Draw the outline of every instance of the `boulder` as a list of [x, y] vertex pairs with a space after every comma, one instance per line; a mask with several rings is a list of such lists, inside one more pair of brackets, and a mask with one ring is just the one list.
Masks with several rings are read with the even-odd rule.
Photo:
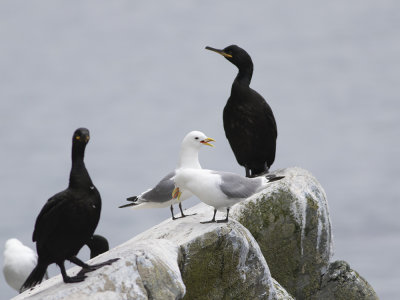
[[332, 254], [332, 235], [326, 196], [322, 187], [315, 178], [306, 170], [299, 168], [290, 168], [273, 172], [273, 174], [284, 175], [284, 179], [273, 183], [263, 191], [238, 204], [231, 209], [231, 217], [237, 220], [248, 229], [257, 241], [268, 264], [272, 275], [285, 289], [297, 299], [307, 299], [319, 289], [322, 275], [327, 271]]
[[[18, 300], [23, 299], [134, 299], [294, 299], [326, 299], [378, 299], [372, 287], [356, 272], [350, 269], [347, 263], [340, 261], [330, 264], [332, 253], [332, 236], [326, 195], [319, 183], [308, 171], [298, 168], [290, 168], [273, 173], [286, 176], [282, 180], [272, 183], [263, 191], [232, 207], [230, 222], [223, 223], [200, 224], [200, 221], [211, 220], [213, 208], [202, 203], [188, 210], [187, 214], [198, 213], [195, 215], [173, 221], [169, 219], [140, 234], [127, 242], [93, 259], [88, 263], [96, 263], [118, 257], [119, 261], [88, 274], [84, 282], [71, 284], [64, 284], [60, 275], [52, 278], [14, 298]], [[81, 268], [75, 267], [67, 271], [71, 275], [76, 274]], [[218, 219], [224, 218], [225, 214], [218, 213]]]
[[200, 222], [212, 218], [212, 208], [203, 204], [200, 204], [190, 209], [188, 213], [197, 212], [197, 215], [174, 221], [168, 220], [137, 236], [132, 240], [137, 241], [159, 238], [167, 239], [180, 245], [181, 253], [179, 264], [183, 280], [186, 286], [186, 294], [184, 299], [290, 299], [283, 293], [276, 293], [276, 285], [280, 290], [284, 290], [278, 283], [274, 283], [271, 277], [268, 266], [262, 254], [258, 245], [248, 230], [239, 223], [233, 220], [228, 223], [222, 223], [200, 224]]
[[[69, 284], [63, 283], [60, 275], [54, 277], [14, 298], [15, 300], [26, 299], [89, 299], [120, 299], [282, 299], [294, 299], [271, 277], [268, 266], [257, 243], [248, 230], [235, 220], [225, 223], [200, 224], [200, 221], [210, 219], [213, 209], [203, 204], [190, 209], [198, 214], [173, 221], [169, 219], [115, 248], [93, 259], [88, 263], [96, 263], [117, 257], [121, 260], [88, 274], [84, 282]], [[75, 267], [67, 271], [69, 275], [75, 275], [81, 268]]]
[[[103, 267], [93, 272], [87, 273], [87, 277], [82, 283], [64, 284], [61, 275], [56, 276], [17, 296], [14, 300], [29, 299], [35, 300], [82, 299], [105, 299], [109, 300], [116, 299], [181, 299], [185, 293], [185, 286], [181, 277], [178, 265], [178, 255], [180, 251], [178, 246], [170, 241], [158, 239], [160, 240], [148, 240], [144, 242], [127, 242], [89, 261], [89, 264], [99, 263], [112, 258], [121, 258], [109, 266]], [[75, 267], [66, 272], [72, 276], [77, 274], [81, 268]]]
[[324, 299], [325, 300], [358, 300], [362, 299], [369, 300], [377, 300], [379, 299], [375, 292], [368, 282], [355, 271], [351, 269], [349, 265], [344, 261], [336, 261], [329, 266], [327, 273], [323, 276], [321, 288], [312, 298], [314, 300]]

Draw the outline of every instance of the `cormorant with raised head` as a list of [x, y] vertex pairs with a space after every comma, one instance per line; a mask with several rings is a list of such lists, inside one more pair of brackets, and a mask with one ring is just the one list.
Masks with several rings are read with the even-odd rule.
[[[80, 249], [91, 239], [99, 221], [101, 209], [101, 198], [89, 175], [84, 162], [84, 154], [86, 146], [90, 138], [88, 129], [84, 128], [79, 128], [73, 133], [72, 148], [72, 165], [70, 173], [69, 184], [68, 188], [61, 192], [56, 194], [49, 199], [42, 209], [37, 217], [33, 234], [33, 239], [36, 243], [38, 258], [38, 263], [29, 276], [21, 288], [22, 291], [35, 285], [41, 282], [48, 266], [55, 262], [60, 268], [64, 283], [80, 282], [86, 278], [85, 273], [95, 270], [105, 265], [109, 265], [117, 259], [110, 260], [96, 265], [88, 265], [76, 257]], [[73, 277], [67, 276], [64, 264], [66, 259], [82, 267], [82, 271], [77, 275]]]
[[277, 131], [276, 122], [272, 111], [270, 107], [262, 96], [249, 87], [253, 72], [253, 63], [248, 53], [244, 50], [236, 45], [231, 45], [221, 50], [209, 47], [205, 48], [222, 55], [233, 64], [238, 67], [239, 71], [232, 85], [231, 93], [223, 112], [223, 119], [225, 134], [239, 164], [245, 167], [247, 177], [254, 177], [268, 172], [275, 159]]

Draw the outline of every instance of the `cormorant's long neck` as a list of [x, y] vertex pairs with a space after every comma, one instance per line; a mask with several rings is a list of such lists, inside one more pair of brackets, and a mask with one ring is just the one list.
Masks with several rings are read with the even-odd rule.
[[190, 147], [186, 147], [182, 146], [179, 159], [178, 168], [193, 168], [200, 169], [201, 167], [198, 157], [199, 149], [197, 148]]
[[70, 188], [87, 188], [93, 186], [93, 184], [85, 166], [84, 158], [85, 145], [73, 144], [72, 151], [72, 165], [70, 174], [69, 185]]
[[242, 86], [249, 86], [252, 78], [253, 70], [253, 63], [250, 61], [243, 66], [238, 67], [239, 69], [239, 71], [234, 81], [233, 85], [238, 84]]

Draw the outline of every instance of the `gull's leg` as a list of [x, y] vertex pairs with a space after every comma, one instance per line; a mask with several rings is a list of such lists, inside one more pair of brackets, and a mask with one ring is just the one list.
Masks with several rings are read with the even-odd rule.
[[[181, 214], [182, 215], [178, 218], [183, 218], [187, 216], [197, 215], [195, 214], [197, 213], [185, 215], [182, 208], [181, 202], [179, 202], [179, 206]], [[175, 219], [177, 219], [176, 217]]]
[[246, 166], [245, 165], [246, 177], [250, 177], [251, 176], [250, 173], [250, 169]]
[[204, 224], [216, 222], [215, 219], [216, 213], [217, 211], [214, 207], [214, 214], [212, 220], [208, 221], [199, 222], [202, 224]]
[[231, 209], [227, 208], [227, 211], [226, 218], [222, 220], [218, 220], [215, 222], [220, 223], [227, 223], [228, 222], [229, 210]]
[[176, 220], [177, 218], [174, 217], [173, 209], [173, 205], [171, 203], [170, 209], [172, 217], [172, 220]]

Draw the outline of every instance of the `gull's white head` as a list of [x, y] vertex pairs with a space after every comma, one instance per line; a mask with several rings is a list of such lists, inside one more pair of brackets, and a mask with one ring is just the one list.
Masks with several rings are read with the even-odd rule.
[[209, 143], [214, 141], [214, 139], [208, 137], [203, 133], [199, 131], [190, 131], [184, 138], [182, 142], [182, 147], [192, 147], [198, 149], [203, 145], [213, 146], [213, 145]]
[[198, 152], [202, 145], [213, 146], [213, 145], [209, 143], [214, 141], [214, 139], [208, 137], [203, 133], [199, 131], [190, 131], [184, 138], [181, 145], [180, 159], [179, 161], [178, 168], [184, 167], [187, 168], [201, 168], [198, 159]]

